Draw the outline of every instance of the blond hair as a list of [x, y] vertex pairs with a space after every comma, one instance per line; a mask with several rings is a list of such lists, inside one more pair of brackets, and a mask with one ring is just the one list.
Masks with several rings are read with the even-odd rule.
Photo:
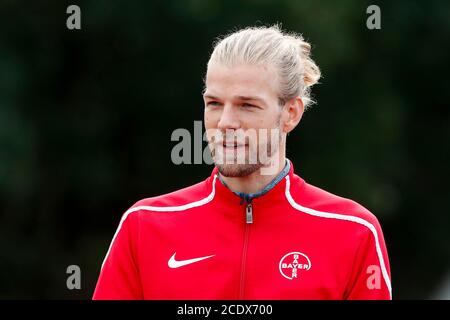
[[250, 27], [236, 31], [216, 41], [208, 65], [213, 62], [217, 62], [228, 66], [232, 66], [241, 63], [273, 65], [277, 72], [279, 81], [278, 85], [280, 105], [284, 105], [288, 101], [299, 96], [302, 98], [305, 108], [314, 102], [311, 98], [311, 86], [317, 83], [321, 75], [319, 67], [315, 63], [310, 56], [311, 45], [303, 39], [302, 35], [294, 33], [284, 33], [278, 25], [268, 27]]

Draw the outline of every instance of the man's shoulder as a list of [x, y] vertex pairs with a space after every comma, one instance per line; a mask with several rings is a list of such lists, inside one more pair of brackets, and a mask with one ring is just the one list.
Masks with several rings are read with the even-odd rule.
[[193, 206], [202, 205], [202, 202], [207, 202], [209, 194], [206, 181], [202, 181], [192, 185], [164, 194], [152, 197], [144, 198], [136, 202], [128, 211], [137, 211], [141, 210], [162, 212], [167, 211], [180, 211], [188, 209]]
[[363, 223], [366, 222], [373, 225], [378, 225], [378, 219], [374, 214], [361, 204], [354, 200], [333, 193], [306, 182], [304, 182], [301, 186], [297, 193], [298, 202], [303, 208], [310, 209], [310, 213], [314, 213], [325, 218], [335, 218], [341, 220], [346, 220]]

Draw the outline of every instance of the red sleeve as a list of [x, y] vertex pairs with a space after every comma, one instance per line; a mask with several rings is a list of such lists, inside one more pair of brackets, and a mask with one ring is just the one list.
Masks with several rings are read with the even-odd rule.
[[367, 300], [392, 300], [391, 289], [390, 268], [387, 251], [382, 231], [378, 221], [374, 219], [370, 228], [366, 227], [359, 243], [358, 248], [353, 267], [353, 269], [346, 292], [346, 299]]
[[137, 261], [136, 248], [137, 231], [138, 229], [135, 223], [137, 223], [137, 217], [133, 214], [125, 213], [123, 216], [104, 261], [93, 297], [94, 300], [116, 300], [120, 299], [124, 300], [139, 299], [143, 299], [143, 297]]

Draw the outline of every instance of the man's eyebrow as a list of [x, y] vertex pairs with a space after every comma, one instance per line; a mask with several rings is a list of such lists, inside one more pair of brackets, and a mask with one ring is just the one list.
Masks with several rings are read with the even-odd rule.
[[[247, 96], [240, 95], [232, 97], [235, 99], [245, 101], [258, 101], [264, 103], [265, 103], [265, 100], [263, 98], [256, 96]], [[210, 94], [204, 94], [204, 98], [207, 98], [216, 100], [220, 100], [220, 98]]]
[[264, 102], [264, 99], [261, 98], [256, 96], [236, 96], [237, 99], [246, 101], [248, 100], [252, 100]]
[[205, 99], [206, 98], [215, 99], [219, 99], [219, 98], [210, 94], [204, 94]]

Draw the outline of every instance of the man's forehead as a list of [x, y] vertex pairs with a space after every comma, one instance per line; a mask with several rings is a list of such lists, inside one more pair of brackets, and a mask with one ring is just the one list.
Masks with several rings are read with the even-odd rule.
[[221, 95], [225, 95], [242, 98], [251, 98], [264, 99], [266, 95], [276, 94], [275, 87], [275, 76], [273, 69], [256, 65], [240, 65], [229, 67], [217, 64], [211, 64], [208, 69], [206, 77], [204, 95], [219, 97]]

